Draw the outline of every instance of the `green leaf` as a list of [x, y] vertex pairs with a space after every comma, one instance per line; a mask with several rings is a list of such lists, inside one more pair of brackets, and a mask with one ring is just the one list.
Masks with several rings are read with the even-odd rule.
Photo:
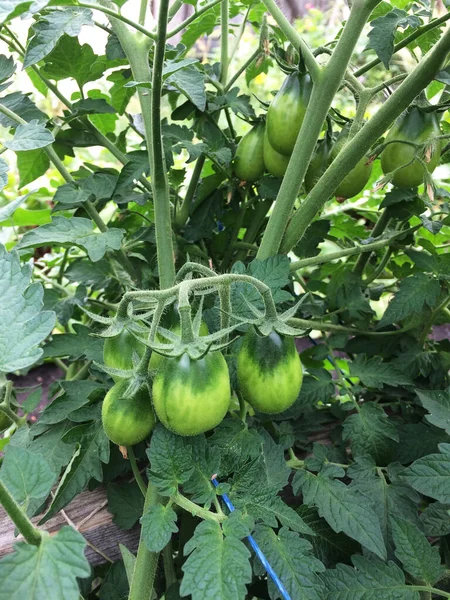
[[31, 268], [29, 264], [21, 267], [17, 252], [8, 253], [0, 243], [0, 295], [1, 299], [0, 308], [0, 373], [8, 373], [29, 367], [36, 363], [42, 355], [42, 349], [38, 347], [52, 330], [55, 323], [55, 313], [51, 311], [41, 311], [43, 303], [43, 287], [39, 284], [30, 284], [31, 274]]
[[75, 449], [75, 443], [69, 444], [63, 441], [64, 435], [73, 427], [72, 423], [67, 421], [54, 425], [38, 437], [32, 441], [28, 448], [34, 454], [43, 456], [54, 472], [59, 474], [60, 470], [69, 463]]
[[47, 343], [44, 349], [44, 357], [48, 358], [63, 357], [68, 357], [72, 360], [76, 360], [84, 357], [88, 360], [95, 361], [101, 363], [103, 360], [103, 352], [104, 338], [95, 338], [91, 336], [91, 330], [87, 327], [80, 324], [74, 324], [74, 329], [76, 333], [72, 333], [55, 335], [52, 340]]
[[299, 472], [295, 475], [293, 486], [296, 493], [301, 489], [304, 497], [304, 502], [309, 506], [313, 505], [317, 507], [320, 515], [327, 521], [334, 531], [338, 532], [342, 531], [360, 543], [369, 550], [384, 559], [386, 555], [386, 550], [379, 522], [373, 510], [367, 503], [362, 495], [352, 490], [339, 480], [332, 480], [322, 475], [313, 475], [311, 472]]
[[381, 389], [383, 385], [398, 386], [413, 385], [413, 381], [392, 364], [384, 362], [381, 357], [368, 358], [364, 355], [359, 355], [350, 365], [350, 372], [351, 376], [358, 377], [365, 386], [377, 389]]
[[42, 387], [38, 387], [31, 391], [24, 402], [22, 402], [22, 410], [26, 413], [34, 412], [42, 400]]
[[24, 69], [39, 62], [53, 50], [61, 37], [65, 34], [75, 38], [80, 32], [82, 26], [89, 25], [94, 25], [91, 10], [79, 7], [66, 7], [62, 10], [54, 10], [33, 25], [34, 34], [27, 46], [24, 61]]
[[[38, 109], [34, 103], [30, 100], [28, 96], [24, 95], [19, 92], [14, 92], [1, 98], [0, 99], [0, 104], [9, 109], [28, 122], [36, 120], [40, 123], [45, 123], [48, 119], [47, 115]], [[18, 123], [2, 113], [0, 113], [0, 123], [3, 127], [10, 128], [16, 128]]]
[[384, 464], [389, 461], [389, 458], [399, 440], [397, 430], [395, 426], [389, 419], [382, 407], [372, 402], [369, 402], [361, 405], [359, 411], [346, 418], [343, 425], [343, 431], [342, 436], [344, 440], [351, 440], [351, 445], [353, 456], [367, 455], [368, 454], [374, 458], [376, 464]]
[[[409, 467], [404, 470], [401, 474], [401, 478], [413, 488], [426, 496], [433, 498], [443, 503], [450, 503], [450, 453], [443, 453], [441, 454], [431, 454], [417, 460]], [[441, 444], [440, 448], [446, 445]]]
[[398, 322], [411, 315], [420, 314], [424, 309], [426, 305], [432, 308], [436, 305], [440, 295], [440, 286], [437, 280], [429, 277], [423, 273], [417, 273], [399, 282], [399, 289], [389, 304], [378, 326], [383, 328], [387, 325]]
[[113, 483], [109, 483], [107, 487], [108, 510], [113, 516], [113, 522], [120, 528], [126, 530], [131, 529], [139, 520], [142, 514], [144, 506], [144, 497], [139, 487], [135, 481], [124, 485], [120, 485]]
[[242, 600], [246, 597], [247, 590], [246, 586], [251, 580], [250, 552], [242, 541], [232, 536], [225, 537], [219, 524], [204, 520], [196, 529], [193, 536], [185, 545], [184, 552], [188, 557], [182, 568], [184, 575], [180, 589], [181, 595], [186, 596], [191, 594], [192, 600]]
[[219, 471], [220, 463], [220, 452], [218, 447], [209, 443], [203, 435], [199, 435], [185, 440], [186, 446], [190, 448], [189, 454], [192, 458], [192, 472], [189, 478], [183, 485], [183, 489], [185, 493], [190, 495], [193, 502], [204, 505], [209, 508], [216, 496], [211, 480], [211, 476]]
[[327, 591], [326, 600], [420, 600], [419, 593], [406, 584], [404, 573], [394, 562], [390, 561], [386, 564], [374, 557], [368, 558], [356, 555], [352, 559], [353, 566], [339, 564], [335, 570], [327, 570], [323, 577]]
[[17, 198], [1, 208], [0, 209], [0, 222], [6, 221], [10, 217], [14, 214], [16, 210], [20, 205], [24, 203], [29, 196], [28, 194]]
[[47, 461], [40, 455], [34, 453], [30, 450], [18, 447], [9, 446], [6, 451], [3, 463], [0, 472], [0, 479], [15, 499], [29, 516], [33, 516], [36, 511], [45, 500], [49, 494], [56, 479], [56, 474], [51, 469]]
[[79, 187], [77, 183], [72, 182], [61, 185], [57, 188], [54, 198], [54, 202], [58, 202], [62, 204], [72, 205], [70, 206], [80, 205], [91, 197], [91, 193]]
[[39, 546], [19, 542], [15, 544], [15, 552], [4, 557], [0, 562], [0, 585], [2, 597], [9, 600], [40, 600], [58, 597], [58, 600], [79, 600], [79, 589], [77, 579], [88, 577], [90, 573], [90, 566], [84, 554], [86, 542], [82, 535], [70, 527], [64, 526], [52, 537], [45, 532]]
[[91, 97], [82, 99], [72, 104], [72, 115], [83, 116], [89, 114], [115, 114], [116, 110], [107, 102], [105, 98], [99, 97], [97, 98]]
[[5, 147], [16, 152], [28, 151], [46, 147], [54, 142], [54, 138], [51, 132], [43, 124], [39, 124], [37, 120], [33, 120], [26, 124], [17, 125], [13, 139], [4, 142]]
[[416, 393], [423, 407], [430, 413], [426, 415], [426, 420], [435, 426], [445, 430], [450, 436], [450, 387], [445, 390], [416, 390]]
[[166, 83], [176, 88], [183, 94], [202, 112], [206, 109], [206, 104], [205, 75], [196, 66], [189, 66], [175, 72], [167, 78]]
[[189, 479], [194, 469], [189, 451], [184, 442], [183, 438], [174, 434], [165, 428], [159, 423], [153, 432], [150, 447], [147, 452], [151, 467], [149, 473], [150, 481], [158, 487], [159, 492], [163, 495], [171, 496], [178, 488], [178, 484], [182, 484]]
[[158, 504], [149, 508], [141, 518], [143, 540], [149, 551], [154, 552], [160, 552], [169, 542], [173, 533], [179, 532], [176, 523], [177, 519], [177, 515], [173, 509], [167, 505]]
[[20, 152], [17, 157], [17, 165], [19, 172], [20, 179], [19, 186], [20, 188], [25, 186], [34, 181], [41, 176], [48, 170], [50, 163], [48, 156], [42, 149], [36, 149], [23, 152]]
[[51, 402], [51, 404], [47, 405], [40, 417], [40, 424], [55, 424], [60, 422], [67, 418], [72, 412], [87, 404], [89, 400], [90, 395], [96, 390], [104, 388], [104, 386], [95, 381], [87, 380], [82, 381], [61, 381], [61, 385], [63, 393]]
[[93, 262], [100, 260], [108, 250], [120, 250], [121, 243], [125, 230], [113, 228], [103, 233], [98, 233], [94, 232], [94, 224], [88, 219], [77, 217], [68, 218], [59, 216], [55, 216], [51, 223], [42, 226], [26, 233], [17, 246], [18, 249], [33, 247], [37, 247], [50, 244], [59, 244], [63, 246], [70, 246], [74, 245], [78, 246], [86, 251]]
[[[2, 54], [0, 57], [0, 82], [4, 82], [12, 76], [16, 70], [16, 66], [14, 63], [14, 58], [11, 56], [8, 57]], [[0, 10], [1, 12], [1, 7]]]
[[125, 563], [117, 562], [111, 565], [104, 579], [98, 596], [100, 600], [124, 600], [128, 598], [129, 590], [128, 578]]
[[[258, 525], [253, 535], [261, 549], [291, 597], [297, 600], [322, 600], [324, 590], [323, 585], [317, 574], [325, 570], [324, 565], [311, 554], [312, 545], [301, 537], [296, 533], [283, 526], [278, 533], [263, 525]], [[271, 599], [281, 598], [280, 594], [272, 580], [268, 578], [269, 592]], [[265, 570], [258, 563], [257, 571], [262, 574]]]
[[431, 546], [424, 534], [413, 524], [397, 517], [391, 517], [392, 523], [392, 531], [394, 542], [396, 547], [395, 554], [402, 563], [406, 571], [416, 579], [430, 586], [434, 585], [441, 577], [443, 573], [443, 568], [441, 567], [439, 549]]
[[255, 430], [248, 428], [242, 421], [235, 419], [229, 418], [223, 420], [219, 426], [214, 430], [214, 434], [208, 440], [220, 449], [221, 461], [220, 474], [227, 475], [235, 471], [249, 459], [253, 459], [260, 455], [263, 442], [261, 435]]
[[294, 248], [295, 255], [300, 258], [315, 256], [319, 254], [320, 250], [319, 246], [328, 234], [331, 226], [331, 221], [327, 219], [313, 221], [308, 228], [304, 235]]
[[[9, 170], [9, 166], [8, 165], [4, 160], [0, 158], [0, 192], [3, 190], [8, 183], [8, 176], [7, 174]], [[0, 216], [0, 221], [2, 220]], [[0, 208], [0, 212], [1, 214], [1, 210]]]
[[427, 507], [423, 512], [420, 517], [421, 522], [426, 536], [434, 536], [432, 537], [444, 536], [450, 534], [450, 504], [443, 504], [438, 502], [434, 502]]
[[101, 421], [85, 424], [74, 427], [64, 436], [64, 441], [70, 444], [80, 444], [73, 459], [64, 473], [49, 509], [40, 523], [44, 523], [66, 506], [77, 494], [81, 493], [92, 478], [101, 482], [103, 478], [102, 463], [109, 462], [110, 448], [109, 440], [104, 432]]
[[[402, 426], [399, 430], [399, 443], [397, 447], [396, 459], [402, 464], [407, 465], [420, 458], [428, 454], [432, 454], [438, 452], [438, 445], [443, 442], [448, 442], [448, 437], [444, 431], [432, 427], [423, 422], [421, 423], [410, 423]], [[416, 442], [420, 439], [420, 445]]]
[[92, 73], [92, 67], [97, 57], [89, 43], [81, 45], [76, 37], [72, 37], [68, 35], [63, 35], [60, 39], [56, 46], [46, 57], [44, 66], [41, 72], [48, 78], [59, 81], [71, 77], [76, 81], [79, 87], [83, 87], [88, 82], [97, 79], [97, 75]]
[[187, 49], [191, 48], [202, 35], [208, 35], [212, 33], [217, 24], [218, 20], [220, 17], [220, 7], [214, 6], [203, 15], [192, 23], [186, 29], [181, 38], [181, 43], [185, 45]]
[[405, 29], [406, 27], [415, 28], [421, 26], [421, 21], [416, 15], [409, 15], [403, 10], [396, 8], [383, 16], [373, 20], [370, 23], [372, 28], [368, 35], [369, 39], [368, 49], [374, 49], [377, 55], [387, 69], [389, 69], [389, 65], [394, 49], [394, 44], [395, 34], [398, 27]]

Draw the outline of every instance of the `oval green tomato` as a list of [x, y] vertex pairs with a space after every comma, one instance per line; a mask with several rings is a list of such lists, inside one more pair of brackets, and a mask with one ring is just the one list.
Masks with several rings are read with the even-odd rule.
[[[163, 355], [159, 354], [155, 351], [153, 351], [149, 362], [148, 370], [153, 371], [157, 370], [165, 359]], [[201, 323], [199, 332], [200, 336], [205, 336], [209, 335], [208, 325], [203, 321]], [[181, 335], [181, 324], [177, 323], [173, 328], [172, 326], [171, 331], [177, 335]], [[167, 341], [157, 334], [156, 338], [158, 342], [163, 343]]]
[[[142, 357], [145, 351], [145, 345], [141, 342], [131, 333], [125, 328], [121, 333], [114, 337], [105, 338], [103, 353], [104, 362], [108, 367], [125, 370], [129, 370], [133, 369], [133, 352]], [[119, 381], [121, 377], [113, 376], [114, 381]]]
[[147, 438], [155, 424], [155, 420], [148, 387], [144, 386], [131, 395], [127, 394], [129, 380], [122, 379], [109, 390], [104, 399], [102, 407], [102, 420], [104, 429], [107, 436], [113, 443], [123, 446], [131, 446], [141, 442]]
[[227, 364], [221, 352], [213, 352], [198, 360], [192, 360], [186, 353], [177, 358], [169, 358], [165, 359], [153, 382], [153, 402], [156, 414], [163, 424], [169, 429], [179, 435], [188, 436], [198, 435], [212, 429], [222, 421], [228, 410], [231, 396], [230, 382]]
[[303, 377], [301, 362], [293, 338], [281, 336], [274, 332], [267, 336], [261, 336], [252, 328], [245, 337], [237, 358], [237, 373], [238, 383], [244, 398], [254, 409], [267, 414], [275, 414], [283, 412], [294, 403], [300, 391]]
[[234, 162], [234, 171], [236, 175], [240, 180], [252, 183], [258, 180], [264, 174], [265, 168], [263, 154], [263, 149], [265, 125], [261, 123], [254, 127], [242, 138], [237, 147]]
[[309, 74], [296, 72], [289, 75], [285, 80], [282, 86], [274, 98], [268, 110], [266, 127], [270, 144], [279, 153], [288, 157], [292, 152], [304, 118], [312, 90], [313, 85]]
[[290, 158], [289, 156], [285, 156], [279, 153], [271, 146], [267, 136], [267, 130], [264, 136], [264, 161], [266, 169], [269, 173], [276, 177], [281, 178], [283, 177], [286, 171]]
[[[361, 192], [367, 184], [371, 175], [373, 166], [372, 162], [369, 163], [367, 157], [363, 157], [343, 180], [335, 191], [335, 197], [352, 198]], [[344, 148], [348, 138], [349, 127], [345, 127], [339, 135], [330, 155], [330, 162], [332, 162], [343, 148]]]
[[329, 161], [331, 148], [331, 141], [326, 137], [319, 141], [316, 148], [305, 176], [304, 184], [306, 192], [310, 192], [317, 182], [321, 177], [329, 165]]
[[[401, 141], [427, 145], [435, 138], [441, 134], [438, 119], [435, 113], [425, 113], [417, 107], [412, 107], [398, 119], [387, 135], [386, 142], [394, 140], [401, 140], [397, 143], [393, 142], [386, 146], [381, 155], [381, 166], [384, 174], [391, 173], [398, 169], [393, 176], [392, 182], [395, 186], [408, 188], [420, 186], [424, 180], [424, 166], [414, 157], [417, 150], [415, 147]], [[442, 148], [441, 142], [437, 139], [429, 160], [426, 164], [427, 169], [431, 174], [439, 163]]]

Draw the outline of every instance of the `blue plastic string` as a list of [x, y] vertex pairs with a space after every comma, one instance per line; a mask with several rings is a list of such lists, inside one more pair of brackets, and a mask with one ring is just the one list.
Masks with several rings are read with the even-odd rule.
[[[253, 536], [249, 535], [247, 539], [250, 545], [272, 580], [277, 587], [284, 600], [292, 600], [291, 597], [276, 573], [261, 550]], [[223, 500], [230, 512], [234, 512], [235, 508], [228, 496], [225, 494], [220, 494]], [[214, 474], [212, 481], [216, 488], [219, 484], [216, 477]]]

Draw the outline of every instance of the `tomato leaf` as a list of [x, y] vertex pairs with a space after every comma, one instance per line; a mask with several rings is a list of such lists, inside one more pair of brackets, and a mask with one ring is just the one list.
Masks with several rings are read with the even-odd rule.
[[416, 390], [416, 393], [422, 405], [428, 412], [426, 416], [427, 421], [435, 426], [445, 430], [450, 436], [450, 387], [445, 390], [440, 391], [436, 390]]
[[450, 444], [439, 444], [440, 454], [430, 454], [419, 459], [401, 473], [401, 478], [413, 488], [423, 494], [433, 498], [443, 503], [450, 503]]
[[177, 513], [169, 506], [160, 504], [155, 506], [151, 506], [143, 515], [141, 519], [143, 539], [149, 551], [154, 552], [160, 552], [169, 542], [173, 533], [179, 532], [176, 524], [177, 518]]
[[396, 30], [400, 27], [404, 29], [405, 27], [416, 28], [422, 24], [420, 18], [414, 15], [409, 15], [403, 10], [396, 8], [386, 14], [371, 21], [371, 30], [368, 35], [369, 39], [369, 43], [366, 49], [373, 49], [388, 70], [389, 65], [394, 49], [394, 42]]
[[107, 487], [108, 510], [113, 516], [113, 522], [120, 528], [126, 530], [131, 529], [139, 520], [142, 514], [144, 503], [144, 498], [142, 492], [136, 482], [131, 482], [124, 485], [120, 485], [113, 483], [109, 483]]

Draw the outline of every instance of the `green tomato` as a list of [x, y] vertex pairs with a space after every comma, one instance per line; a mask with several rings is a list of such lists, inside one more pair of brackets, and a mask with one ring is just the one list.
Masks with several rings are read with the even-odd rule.
[[282, 86], [274, 98], [268, 110], [266, 127], [270, 144], [279, 153], [288, 157], [292, 152], [299, 132], [302, 125], [312, 90], [313, 85], [309, 74], [296, 72], [289, 75], [285, 80]]
[[148, 389], [146, 385], [139, 389], [134, 393], [128, 396], [127, 391], [129, 380], [122, 379], [109, 390], [104, 399], [102, 407], [102, 419], [103, 427], [108, 438], [114, 443], [121, 446], [131, 446], [139, 443], [146, 439], [155, 425], [155, 419]]
[[[441, 134], [437, 114], [424, 112], [414, 105], [399, 118], [387, 135], [386, 142], [393, 140], [401, 140], [397, 143], [393, 142], [386, 146], [381, 155], [381, 166], [384, 174], [392, 173], [398, 168], [400, 169], [394, 173], [392, 182], [395, 186], [407, 188], [416, 187], [422, 184], [424, 180], [424, 166], [414, 157], [418, 149], [400, 141], [429, 145], [433, 139]], [[432, 173], [438, 164], [440, 159], [442, 147], [441, 142], [437, 139], [430, 158], [426, 165], [427, 170]]]
[[[131, 333], [125, 329], [115, 337], [110, 337], [105, 339], [103, 352], [104, 364], [109, 367], [118, 369], [127, 370], [133, 369], [133, 353], [135, 353], [141, 358], [145, 351], [145, 344], [141, 342]], [[113, 376], [114, 381], [119, 381], [121, 378], [117, 376]]]
[[290, 158], [289, 156], [285, 156], [277, 152], [271, 145], [268, 138], [267, 129], [264, 138], [264, 161], [266, 169], [269, 173], [276, 177], [281, 178], [283, 177], [286, 171]]
[[303, 377], [301, 362], [293, 338], [281, 336], [274, 332], [267, 336], [261, 336], [253, 328], [245, 336], [237, 360], [237, 374], [238, 384], [245, 400], [255, 409], [263, 413], [272, 414], [278, 414], [289, 408], [295, 401], [300, 391]]
[[[153, 351], [149, 362], [149, 371], [153, 371], [158, 370], [165, 358], [163, 355], [159, 354], [155, 351]], [[209, 335], [208, 325], [202, 320], [200, 327], [200, 331], [199, 332], [200, 336], [205, 336]], [[171, 330], [175, 335], [181, 335], [181, 324], [177, 323]], [[157, 334], [156, 336], [156, 340], [161, 343], [168, 342]]]
[[[364, 156], [343, 180], [335, 191], [335, 196], [338, 198], [352, 198], [361, 192], [367, 184], [370, 178], [372, 171], [372, 162], [368, 163], [368, 158]], [[330, 162], [332, 162], [347, 143], [350, 126], [346, 126], [339, 135], [330, 155]]]
[[177, 358], [167, 358], [159, 370], [153, 382], [153, 402], [156, 414], [163, 424], [169, 429], [179, 435], [186, 436], [194, 436], [212, 429], [222, 421], [228, 410], [231, 396], [230, 382], [227, 364], [223, 356], [220, 352], [207, 353], [203, 359], [193, 360], [186, 353]]
[[263, 176], [265, 169], [263, 154], [263, 149], [265, 125], [261, 123], [251, 129], [240, 141], [237, 147], [234, 162], [234, 171], [237, 177], [242, 181], [253, 183]]
[[332, 146], [331, 141], [328, 137], [322, 138], [324, 139], [319, 140], [305, 176], [304, 184], [306, 192], [310, 192], [327, 168], [329, 164], [330, 153]]

